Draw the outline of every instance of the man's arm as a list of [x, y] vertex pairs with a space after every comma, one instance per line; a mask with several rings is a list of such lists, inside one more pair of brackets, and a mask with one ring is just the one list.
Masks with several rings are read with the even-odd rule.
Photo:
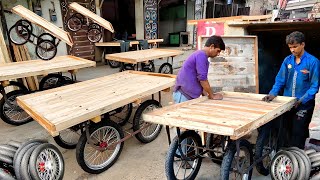
[[220, 100], [223, 98], [222, 95], [217, 93], [218, 94], [214, 94], [212, 90], [208, 81], [209, 80], [204, 80], [206, 81], [200, 81], [200, 83], [204, 90], [207, 94], [209, 98], [209, 99]]

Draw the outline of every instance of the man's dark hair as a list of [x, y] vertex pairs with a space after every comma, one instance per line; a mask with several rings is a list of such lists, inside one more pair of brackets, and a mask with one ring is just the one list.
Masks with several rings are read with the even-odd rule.
[[218, 36], [214, 35], [215, 36], [211, 36], [207, 41], [206, 40], [205, 47], [209, 47], [213, 44], [215, 48], [220, 48], [221, 50], [225, 50], [225, 46], [224, 42], [221, 37], [222, 36]]
[[305, 42], [305, 38], [304, 34], [298, 31], [295, 31], [290, 34], [286, 36], [286, 44], [296, 44], [294, 43], [302, 44], [300, 43]]

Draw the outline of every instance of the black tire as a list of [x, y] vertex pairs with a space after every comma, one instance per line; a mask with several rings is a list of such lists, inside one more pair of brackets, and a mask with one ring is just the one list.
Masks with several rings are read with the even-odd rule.
[[8, 151], [16, 153], [17, 149], [17, 148], [10, 145], [0, 145], [0, 149], [6, 151]]
[[310, 150], [306, 150], [305, 153], [306, 154], [308, 155], [316, 152], [316, 150], [312, 149], [308, 149]]
[[40, 59], [45, 60], [50, 60], [55, 57], [55, 56], [57, 52], [57, 48], [56, 44], [49, 40], [42, 40], [37, 44], [35, 49], [36, 53], [36, 54]]
[[122, 72], [128, 70], [135, 70], [135, 65], [134, 64], [122, 63], [121, 62], [119, 71]]
[[35, 148], [39, 146], [40, 145], [35, 145], [33, 146], [27, 150], [25, 154], [24, 154], [22, 158], [19, 173], [20, 171], [20, 175], [23, 179], [24, 180], [32, 180], [29, 169], [29, 162], [31, 155]]
[[59, 132], [59, 135], [54, 137], [55, 142], [61, 147], [65, 148], [66, 149], [72, 149], [76, 148], [76, 147], [81, 135], [81, 133], [80, 129], [77, 129], [69, 128]]
[[320, 152], [317, 152], [313, 153], [308, 155], [310, 156], [308, 156], [310, 159], [314, 157], [320, 156]]
[[12, 158], [14, 157], [16, 151], [12, 151], [0, 148], [0, 154], [3, 155], [8, 156]]
[[3, 180], [15, 180], [15, 178], [6, 170], [2, 168], [0, 168], [0, 179]]
[[[281, 179], [284, 177], [278, 177], [282, 174], [285, 174], [286, 178], [290, 180], [294, 180], [297, 178], [298, 174], [298, 163], [295, 157], [291, 152], [283, 150], [281, 150], [276, 154], [271, 163], [270, 171], [271, 177], [274, 180]], [[286, 170], [278, 169], [279, 167], [277, 166], [283, 166], [283, 164], [281, 165], [279, 164], [279, 160], [281, 164], [281, 162], [286, 162], [290, 164], [285, 164]], [[280, 170], [285, 171], [283, 172], [277, 172]], [[283, 159], [287, 159], [285, 161], [281, 160]], [[291, 174], [291, 175], [289, 174], [290, 172]]]
[[45, 40], [49, 40], [50, 41], [54, 44], [55, 44], [55, 40], [56, 38], [52, 35], [49, 33], [43, 33], [38, 37], [37, 42], [37, 44], [41, 43], [41, 41]]
[[310, 158], [311, 163], [318, 161], [320, 161], [320, 156], [318, 156]]
[[[148, 100], [144, 102], [138, 107], [138, 108], [135, 113], [133, 121], [133, 131], [136, 131], [143, 127], [145, 125], [149, 125], [149, 124], [143, 121], [142, 116], [143, 113], [146, 113], [155, 109], [156, 108], [160, 108], [161, 106], [159, 102], [155, 100]], [[143, 143], [147, 143], [151, 142], [156, 139], [159, 134], [160, 134], [162, 127], [162, 125], [158, 124], [152, 124], [140, 132], [135, 135], [135, 136], [139, 141]], [[146, 134], [149, 133], [150, 131], [150, 134]]]
[[[108, 146], [116, 143], [121, 140], [124, 136], [123, 132], [120, 126], [116, 123], [110, 120], [108, 121], [102, 121], [90, 127], [89, 130], [90, 137], [95, 135], [95, 133], [99, 133], [100, 131], [107, 132], [102, 130], [107, 129], [109, 134], [110, 140], [108, 137], [108, 142], [101, 140], [97, 138], [93, 139], [95, 145], [106, 148], [105, 150], [101, 151], [94, 149], [91, 144], [89, 144], [85, 133], [82, 134], [77, 145], [76, 150], [76, 158], [78, 163], [83, 170], [89, 173], [94, 174], [98, 174], [106, 170], [112, 166], [116, 162], [120, 155], [123, 147], [124, 142], [119, 143], [114, 146]], [[86, 158], [85, 153], [91, 149], [94, 153], [99, 152], [102, 157], [102, 154], [110, 150], [112, 148], [114, 148], [114, 152], [111, 153], [111, 155], [106, 154], [105, 157], [108, 158], [101, 163], [95, 165], [90, 163]]]
[[311, 168], [315, 168], [320, 166], [320, 161], [315, 161], [317, 162], [313, 162], [311, 166], [313, 167]]
[[319, 180], [320, 178], [320, 172], [316, 173], [318, 174], [314, 174], [311, 178], [310, 176], [311, 179], [309, 180]]
[[305, 167], [304, 162], [300, 155], [297, 151], [292, 150], [289, 152], [293, 152], [292, 153], [295, 157], [297, 160], [299, 168], [298, 172], [298, 176], [297, 176], [296, 180], [303, 180], [308, 179], [309, 175], [306, 179], [306, 165]]
[[95, 23], [90, 23], [88, 27], [88, 29], [95, 28], [101, 29], [101, 26], [99, 24]]
[[102, 31], [98, 28], [93, 28], [89, 29], [87, 33], [87, 37], [89, 41], [95, 43], [100, 41], [102, 37]]
[[16, 23], [16, 24], [25, 26], [30, 32], [33, 32], [33, 27], [30, 21], [21, 19], [22, 20], [18, 20]]
[[10, 40], [11, 42], [17, 45], [22, 45], [27, 43], [31, 35], [32, 31], [29, 30], [28, 27], [25, 26], [18, 23], [14, 24], [9, 30], [9, 34]]
[[[29, 164], [29, 169], [32, 179], [36, 180], [49, 179], [62, 180], [64, 175], [65, 166], [63, 157], [61, 153], [57, 147], [53, 145], [48, 143], [44, 143], [35, 148], [30, 157]], [[44, 165], [48, 163], [51, 164], [52, 168], [46, 166]]]
[[[222, 160], [220, 175], [221, 175], [220, 179], [223, 180], [229, 180], [229, 176], [231, 172], [229, 172], [233, 169], [237, 169], [234, 167], [232, 167], [232, 165], [236, 165], [235, 161], [235, 157], [237, 152], [236, 143], [234, 140], [233, 142], [229, 142], [228, 145], [227, 150], [223, 158], [223, 162]], [[248, 162], [246, 167], [239, 167], [242, 168], [246, 168], [241, 170], [246, 170], [252, 163], [253, 165], [253, 158], [252, 145], [246, 140], [239, 140], [240, 142], [240, 156], [242, 155], [241, 152], [241, 150], [246, 151], [244, 157], [241, 157], [241, 161], [242, 160], [244, 160], [242, 158], [249, 158], [249, 162]], [[253, 167], [249, 172], [249, 174], [246, 174], [247, 179], [250, 180], [252, 175], [253, 169]], [[244, 165], [243, 162], [239, 162], [240, 166], [243, 165]], [[235, 172], [236, 174], [234, 175], [238, 175], [241, 176], [240, 173]], [[232, 176], [233, 178], [236, 176]], [[241, 179], [243, 178], [245, 177], [241, 177]]]
[[225, 137], [220, 135], [211, 134], [207, 134], [206, 143], [206, 148], [208, 149], [215, 150], [213, 151], [209, 151], [208, 154], [212, 161], [215, 163], [220, 165], [222, 162], [223, 157], [225, 152], [225, 146], [227, 142], [226, 140], [225, 142]]
[[116, 109], [106, 114], [107, 118], [106, 116], [107, 121], [109, 119], [117, 123], [121, 126], [123, 126], [127, 123], [131, 116], [132, 112], [132, 103], [131, 103]]
[[11, 141], [13, 140], [10, 141], [6, 144], [14, 147], [18, 149], [20, 146], [21, 148], [21, 144], [23, 143], [16, 141]]
[[[191, 145], [197, 147], [201, 147], [201, 140], [200, 135], [193, 131], [185, 131], [179, 136], [181, 137], [175, 137], [170, 145], [169, 149], [167, 153], [165, 165], [165, 170], [166, 176], [168, 180], [178, 180], [176, 179], [192, 180], [196, 177], [199, 171], [202, 161], [202, 157], [200, 157], [201, 152], [202, 154], [202, 149], [191, 147], [184, 149], [179, 143], [184, 142], [182, 141], [187, 142]], [[179, 172], [182, 168], [183, 177], [179, 176]], [[191, 166], [190, 170], [184, 167], [187, 163], [190, 167]], [[180, 155], [177, 155], [177, 152], [183, 153], [184, 157]], [[187, 171], [188, 171], [188, 175], [186, 176]], [[175, 167], [175, 164], [177, 164], [177, 167]], [[191, 163], [189, 162], [192, 161]]]
[[[2, 98], [0, 102], [0, 116], [3, 121], [9, 124], [18, 126], [29, 122], [32, 121], [32, 118], [17, 104], [16, 97], [27, 94], [25, 91], [19, 90], [15, 90], [10, 92], [6, 95], [7, 97], [6, 101]], [[11, 113], [15, 113], [16, 114], [11, 114]]]
[[111, 60], [109, 60], [107, 61], [109, 66], [112, 68], [119, 68], [121, 64], [120, 62]]
[[159, 73], [168, 74], [173, 74], [173, 68], [171, 64], [169, 63], [164, 63], [160, 66], [159, 71]]
[[48, 74], [48, 75], [42, 78], [39, 84], [39, 90], [45, 90], [60, 87], [72, 83], [68, 80], [66, 80], [66, 77], [59, 74]]
[[77, 13], [75, 14], [74, 14], [67, 20], [66, 25], [70, 31], [75, 32], [81, 29], [84, 22], [83, 20], [84, 18], [82, 17], [84, 16], [78, 13]]
[[[8, 87], [12, 86], [19, 89], [16, 90], [21, 90], [26, 92], [27, 94], [29, 92], [28, 88], [23, 85], [23, 84], [16, 81], [9, 81], [9, 85], [4, 88], [6, 89]], [[6, 91], [6, 93], [10, 93], [8, 92]]]
[[142, 71], [147, 72], [155, 72], [155, 66], [153, 61], [149, 61], [149, 63], [148, 64], [144, 63], [141, 64], [142, 70]]
[[305, 179], [308, 179], [310, 175], [311, 171], [311, 162], [309, 158], [305, 152], [305, 151], [302, 150], [296, 147], [290, 147], [288, 148], [287, 149], [287, 150], [292, 151], [298, 153], [304, 162], [304, 165], [306, 169], [306, 174]]
[[13, 163], [13, 158], [10, 157], [5, 155], [0, 154], [0, 162], [7, 163], [5, 164], [12, 165]]

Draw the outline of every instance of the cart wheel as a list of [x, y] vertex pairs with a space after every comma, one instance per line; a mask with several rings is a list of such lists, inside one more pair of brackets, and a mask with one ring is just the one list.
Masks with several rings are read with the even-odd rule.
[[[201, 165], [202, 159], [200, 156], [202, 150], [195, 147], [201, 147], [201, 139], [199, 135], [194, 131], [184, 131], [180, 137], [175, 137], [170, 145], [169, 149], [167, 153], [165, 165], [165, 171], [167, 179], [171, 180], [176, 179], [193, 180], [198, 173]], [[181, 142], [187, 142], [186, 144], [182, 144]], [[178, 152], [180, 155], [176, 156]], [[189, 147], [186, 145], [190, 145]]]
[[55, 44], [55, 40], [56, 38], [52, 35], [49, 33], [43, 33], [38, 37], [37, 42], [37, 44], [41, 43], [41, 41], [45, 40], [49, 40], [50, 41], [54, 44]]
[[297, 178], [295, 179], [300, 180], [305, 180], [309, 178], [309, 175], [306, 179], [306, 167], [303, 160], [298, 152], [294, 151], [290, 151], [295, 157], [298, 163], [298, 168], [299, 166]]
[[59, 135], [54, 137], [55, 142], [61, 147], [65, 148], [66, 149], [72, 149], [76, 148], [76, 146], [79, 141], [79, 139], [81, 135], [81, 130], [78, 128], [69, 128], [59, 132]]
[[74, 32], [75, 32], [81, 29], [82, 28], [83, 20], [84, 19], [82, 15], [78, 13], [74, 14], [67, 20], [67, 25], [68, 29]]
[[15, 180], [14, 176], [7, 170], [2, 168], [0, 168], [0, 179], [7, 180]]
[[316, 150], [312, 149], [308, 149], [310, 150], [306, 150], [305, 153], [308, 155], [316, 152]]
[[319, 180], [320, 178], [320, 172], [319, 172], [317, 173], [316, 173], [312, 176], [310, 180]]
[[19, 173], [20, 171], [20, 177], [24, 178], [22, 179], [25, 180], [32, 180], [31, 175], [29, 171], [29, 163], [30, 157], [35, 148], [39, 146], [39, 143], [38, 145], [34, 145], [26, 151], [22, 158]]
[[108, 63], [111, 68], [119, 68], [121, 63], [117, 61], [109, 60], [108, 59]]
[[206, 148], [213, 150], [215, 151], [209, 151], [208, 154], [211, 159], [214, 163], [221, 164], [222, 162], [223, 156], [225, 152], [225, 149], [227, 145], [227, 142], [224, 136], [212, 134], [208, 134], [207, 138], [206, 139]]
[[[94, 145], [88, 143], [86, 133], [82, 134], [77, 145], [76, 151], [76, 155], [77, 161], [84, 171], [94, 174], [98, 174], [106, 170], [112, 166], [116, 161], [120, 155], [123, 147], [124, 142], [119, 142], [124, 136], [123, 132], [120, 126], [116, 123], [110, 120], [108, 121], [102, 121], [96, 124], [89, 128], [89, 132], [92, 142], [93, 140]], [[96, 146], [102, 148], [107, 148], [104, 150], [98, 150], [92, 146]]]
[[30, 157], [29, 164], [29, 170], [32, 178], [36, 180], [49, 179], [62, 180], [64, 173], [65, 166], [64, 165], [64, 160], [62, 155], [58, 148], [51, 144], [47, 143], [38, 146], [32, 153]]
[[0, 161], [9, 165], [12, 165], [13, 163], [13, 158], [10, 157], [5, 155], [0, 154]]
[[9, 85], [5, 86], [4, 89], [5, 93], [8, 94], [8, 93], [13, 91], [16, 90], [20, 90], [26, 92], [24, 93], [28, 93], [29, 92], [28, 88], [23, 85], [23, 84], [16, 81], [9, 81]]
[[12, 158], [14, 157], [16, 151], [12, 151], [1, 148], [0, 149], [0, 154], [3, 155], [8, 156]]
[[42, 78], [39, 84], [39, 90], [45, 90], [54, 88], [66, 85], [72, 83], [72, 80], [69, 78], [65, 76], [63, 76], [59, 74], [50, 74]]
[[148, 64], [144, 63], [142, 63], [142, 71], [149, 72], [155, 72], [155, 66], [153, 62], [154, 61], [150, 61]]
[[276, 154], [271, 163], [270, 174], [271, 174], [271, 178], [276, 179], [285, 179], [292, 180], [296, 179], [299, 170], [298, 167], [298, 163], [295, 157], [291, 152], [282, 150], [283, 151], [280, 151]]
[[15, 141], [9, 141], [7, 144], [7, 145], [12, 146], [17, 149], [20, 147], [21, 147], [21, 142]]
[[121, 63], [120, 68], [120, 70], [118, 71], [122, 72], [128, 70], [134, 70], [135, 69], [135, 65], [133, 64]]
[[163, 63], [160, 67], [159, 69], [159, 73], [168, 74], [173, 74], [173, 69], [171, 64], [169, 63]]
[[162, 125], [158, 124], [152, 124], [144, 122], [142, 116], [143, 114], [151, 111], [157, 108], [160, 108], [161, 106], [159, 102], [155, 100], [147, 100], [140, 105], [136, 111], [133, 121], [133, 131], [137, 131], [146, 126], [148, 126], [140, 132], [135, 135], [138, 140], [143, 143], [148, 143], [152, 141], [157, 138], [157, 137], [160, 133], [162, 128]]
[[286, 150], [290, 150], [289, 151], [298, 153], [304, 162], [305, 169], [306, 173], [305, 179], [308, 179], [310, 175], [311, 171], [311, 161], [308, 156], [305, 152], [305, 151], [302, 150], [296, 147], [289, 147], [291, 148], [287, 148]]
[[36, 46], [36, 52], [37, 56], [43, 60], [49, 60], [56, 56], [57, 51], [57, 47], [56, 46], [52, 41], [48, 40], [43, 40], [41, 41]]
[[29, 122], [33, 119], [19, 106], [18, 105], [16, 99], [17, 96], [19, 96], [27, 94], [26, 92], [19, 90], [14, 90], [16, 91], [9, 92], [7, 95], [7, 99], [5, 100], [2, 98], [0, 102], [0, 106], [1, 108], [0, 115], [1, 119], [5, 122], [12, 125], [21, 125]]
[[[238, 179], [246, 179], [250, 180], [252, 175], [253, 169], [253, 167], [249, 172], [249, 174], [245, 173], [246, 174], [241, 175], [240, 171], [247, 171], [247, 170], [253, 162], [253, 156], [252, 147], [250, 143], [246, 140], [240, 140], [240, 151], [238, 159], [237, 156], [237, 152], [236, 143], [235, 141], [231, 142], [228, 143], [228, 147], [223, 159], [221, 166], [221, 173], [220, 171], [221, 176], [221, 180]], [[241, 169], [237, 169], [237, 160], [238, 160], [240, 168]]]
[[128, 121], [131, 115], [132, 111], [132, 103], [129, 104], [124, 106], [116, 109], [108, 113], [107, 114], [108, 117], [107, 118], [117, 123], [121, 126], [124, 126]]
[[28, 32], [33, 32], [33, 27], [30, 21], [26, 20], [21, 20], [23, 19], [19, 20], [15, 23], [18, 25], [22, 25], [26, 27], [28, 27], [26, 28], [30, 31]]
[[17, 24], [17, 23], [9, 29], [9, 34], [11, 42], [12, 42], [17, 45], [22, 45], [28, 42], [29, 39], [31, 35], [31, 31], [25, 26], [21, 24]]
[[97, 29], [101, 29], [100, 25], [96, 23], [90, 23], [88, 27], [88, 29], [97, 28]]
[[17, 150], [17, 148], [10, 145], [2, 145], [4, 144], [0, 145], [0, 149], [2, 149], [8, 151], [12, 151], [16, 152]]
[[87, 37], [89, 41], [94, 43], [100, 41], [100, 40], [102, 37], [102, 33], [100, 29], [96, 28], [93, 28], [89, 29], [87, 33]]

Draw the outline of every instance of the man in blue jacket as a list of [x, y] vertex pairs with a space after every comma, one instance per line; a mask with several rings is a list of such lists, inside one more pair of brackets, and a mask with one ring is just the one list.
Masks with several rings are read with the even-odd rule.
[[319, 87], [319, 71], [320, 65], [318, 59], [304, 50], [305, 44], [305, 38], [303, 33], [296, 31], [289, 34], [286, 38], [286, 42], [292, 54], [285, 58], [277, 75], [272, 89], [267, 96], [265, 96], [262, 100], [269, 102], [275, 98], [282, 89], [284, 90], [283, 96], [296, 97], [297, 99], [294, 108], [284, 115], [286, 128], [288, 132], [289, 137], [287, 145], [298, 147], [302, 149], [304, 148], [305, 141], [309, 136], [309, 131], [308, 127], [311, 120], [315, 104], [315, 95], [318, 91]]

